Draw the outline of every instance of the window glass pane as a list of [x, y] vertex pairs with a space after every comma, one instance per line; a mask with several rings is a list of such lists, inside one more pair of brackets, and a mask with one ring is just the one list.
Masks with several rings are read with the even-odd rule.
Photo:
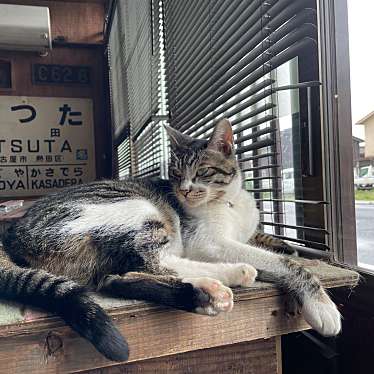
[[358, 265], [368, 269], [374, 270], [374, 233], [372, 220], [374, 215], [374, 105], [372, 89], [374, 85], [374, 75], [370, 73], [370, 61], [374, 61], [374, 49], [369, 47], [367, 43], [368, 37], [374, 34], [374, 26], [372, 21], [374, 16], [374, 2], [370, 0], [348, 0], [349, 35], [350, 53], [350, 63], [351, 89], [353, 148], [356, 221], [356, 229], [358, 257]]
[[[296, 214], [295, 203], [291, 202], [295, 197], [295, 168], [297, 168], [294, 158], [298, 156], [299, 151], [296, 143], [300, 144], [298, 136], [295, 132], [295, 121], [298, 122], [299, 114], [299, 93], [297, 89], [291, 90], [282, 90], [277, 92], [274, 96], [273, 101], [277, 103], [277, 114], [279, 123], [280, 137], [280, 142], [281, 184], [281, 192], [279, 197], [285, 200], [279, 203], [282, 214], [281, 220], [284, 225], [296, 225]], [[282, 65], [273, 72], [272, 77], [276, 81], [275, 88], [298, 84], [298, 61], [296, 57]], [[296, 230], [291, 228], [285, 227], [282, 234], [288, 237], [296, 238], [297, 234]], [[271, 202], [263, 201], [264, 211], [273, 211], [274, 209]], [[276, 234], [274, 226], [265, 226], [264, 231], [271, 234]], [[274, 215], [269, 215], [266, 219], [266, 221], [274, 222]], [[266, 169], [264, 173], [270, 173]]]

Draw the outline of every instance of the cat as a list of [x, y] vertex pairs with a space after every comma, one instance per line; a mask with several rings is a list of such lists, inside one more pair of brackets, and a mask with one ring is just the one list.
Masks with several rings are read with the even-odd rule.
[[86, 290], [92, 290], [119, 297], [147, 300], [192, 312], [213, 316], [233, 309], [233, 294], [230, 287], [250, 286], [257, 277], [273, 281], [292, 295], [306, 321], [321, 334], [331, 336], [338, 334], [341, 328], [340, 314], [316, 277], [289, 257], [246, 243], [255, 236], [259, 221], [259, 212], [252, 196], [243, 189], [240, 169], [235, 156], [232, 126], [228, 120], [222, 119], [215, 127], [209, 140], [192, 138], [170, 127], [166, 127], [171, 146], [170, 180], [129, 178], [118, 181], [99, 181], [69, 188], [42, 198], [34, 204], [23, 218], [9, 228], [3, 239], [4, 250], [0, 260], [0, 298], [19, 301], [57, 313], [69, 325], [89, 341], [107, 358], [116, 361], [126, 361], [129, 354], [127, 343], [103, 309], [92, 300]]

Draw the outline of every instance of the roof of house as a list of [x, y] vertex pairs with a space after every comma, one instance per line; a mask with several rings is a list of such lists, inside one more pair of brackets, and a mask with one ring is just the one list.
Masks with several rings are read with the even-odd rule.
[[370, 118], [374, 116], [374, 111], [373, 111], [369, 113], [368, 114], [358, 121], [357, 120], [356, 125], [365, 125], [366, 123]]

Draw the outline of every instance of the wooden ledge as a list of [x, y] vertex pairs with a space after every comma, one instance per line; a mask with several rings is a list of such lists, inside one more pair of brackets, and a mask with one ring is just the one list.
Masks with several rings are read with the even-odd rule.
[[[104, 298], [94, 295], [98, 302], [106, 308], [130, 344], [130, 361], [135, 361], [165, 356], [207, 348], [273, 337], [310, 328], [300, 316], [289, 319], [285, 317], [284, 303], [285, 299], [281, 292], [271, 284], [256, 282], [253, 287], [246, 289], [235, 289], [236, 302], [232, 312], [215, 317], [201, 316], [143, 302]], [[10, 305], [11, 310], [19, 312], [15, 320], [4, 318], [4, 309], [0, 314], [0, 373], [26, 372], [30, 374], [73, 372], [115, 365], [96, 352], [92, 345], [81, 338], [56, 317], [38, 314], [32, 318], [34, 312]], [[314, 260], [297, 259], [319, 277], [325, 287], [354, 287], [360, 278], [356, 272]]]

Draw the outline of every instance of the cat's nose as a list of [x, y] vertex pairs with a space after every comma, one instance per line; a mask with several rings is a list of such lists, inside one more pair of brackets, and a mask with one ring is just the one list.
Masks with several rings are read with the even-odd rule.
[[180, 192], [186, 197], [188, 194], [189, 193], [192, 191], [192, 186], [187, 187], [189, 188], [180, 188]]
[[182, 181], [179, 188], [181, 193], [185, 196], [187, 196], [188, 193], [192, 191], [192, 185], [190, 181], [185, 179], [185, 180]]

